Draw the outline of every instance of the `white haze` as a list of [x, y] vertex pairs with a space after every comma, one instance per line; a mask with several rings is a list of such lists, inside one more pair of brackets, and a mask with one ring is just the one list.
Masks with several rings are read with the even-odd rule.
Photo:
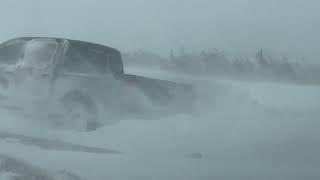
[[[320, 87], [309, 86], [286, 85], [271, 83], [249, 83], [220, 80], [203, 80], [198, 82], [199, 92], [201, 92], [196, 108], [197, 112], [191, 116], [182, 114], [154, 121], [134, 119], [117, 123], [90, 133], [53, 129], [31, 120], [24, 119], [10, 112], [1, 111], [1, 131], [11, 132], [30, 136], [61, 140], [83, 145], [115, 149], [122, 152], [122, 154], [102, 154], [48, 150], [44, 150], [35, 146], [25, 145], [9, 139], [0, 141], [0, 154], [30, 162], [33, 166], [42, 168], [49, 172], [58, 172], [64, 170], [88, 179], [171, 179], [175, 180], [196, 179], [280, 179], [316, 179], [320, 177], [318, 166], [320, 161], [317, 154], [320, 149], [320, 145], [318, 139], [320, 98], [319, 93]], [[193, 158], [192, 154], [201, 154], [201, 158]]]
[[[210, 180], [214, 179], [229, 180], [267, 179], [280, 180], [320, 179], [320, 157], [319, 125], [320, 109], [320, 86], [309, 86], [275, 83], [254, 83], [213, 79], [198, 79], [186, 76], [175, 77], [179, 80], [191, 81], [198, 86], [199, 96], [196, 105], [196, 112], [191, 115], [182, 114], [151, 121], [138, 119], [132, 119], [109, 125], [92, 132], [80, 132], [72, 130], [53, 129], [45, 124], [4, 109], [0, 109], [0, 132], [6, 132], [50, 139], [58, 139], [76, 144], [114, 149], [122, 154], [101, 154], [52, 150], [21, 143], [15, 139], [0, 139], [0, 180], [4, 179], [2, 161], [2, 157], [10, 157], [44, 170], [48, 174], [64, 171], [92, 180], [109, 179], [121, 180], [128, 179], [139, 180], [146, 179], [193, 180], [197, 179]], [[0, 15], [1, 23], [0, 40], [6, 40], [18, 36], [59, 36], [102, 43], [125, 50], [144, 48], [164, 53], [183, 44], [190, 50], [197, 50], [216, 47], [242, 53], [266, 46], [293, 56], [306, 56], [318, 62], [316, 58], [320, 55], [316, 48], [320, 38], [315, 33], [320, 31], [318, 1], [273, 0], [269, 1], [247, 0], [213, 1], [168, 1], [145, 0], [129, 1], [81, 1], [71, 0], [39, 1], [0, 0]], [[175, 74], [167, 74], [130, 68], [127, 71], [164, 79], [171, 78]]]
[[4, 40], [18, 36], [59, 36], [91, 41], [102, 43], [125, 50], [134, 50], [141, 48], [168, 55], [171, 48], [179, 49], [182, 45], [190, 51], [218, 48], [236, 53], [251, 53], [260, 48], [270, 48], [284, 55], [299, 59], [303, 57], [311, 61], [319, 62], [319, 53], [317, 45], [320, 40], [316, 34], [320, 31], [320, 25], [318, 20], [320, 16], [318, 9], [320, 3], [316, 0], [303, 1], [299, 0], [230, 0], [226, 1], [218, 0], [124, 0], [113, 1], [109, 0], [71, 0], [67, 1], [61, 0], [31, 0], [27, 1], [11, 0], [1, 0], [0, 13], [1, 31], [0, 40]]

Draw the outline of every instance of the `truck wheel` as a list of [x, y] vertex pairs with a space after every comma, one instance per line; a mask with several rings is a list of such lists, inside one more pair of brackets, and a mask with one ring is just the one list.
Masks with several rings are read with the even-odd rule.
[[91, 131], [95, 130], [99, 127], [98, 122], [98, 109], [92, 98], [86, 93], [83, 92], [79, 90], [72, 90], [68, 92], [61, 98], [61, 102], [64, 113], [63, 113], [67, 122], [65, 123], [73, 125], [79, 125], [79, 123], [82, 129], [84, 125], [84, 127], [86, 131]]
[[0, 88], [3, 90], [7, 90], [9, 86], [9, 82], [5, 76], [1, 74], [0, 75]]

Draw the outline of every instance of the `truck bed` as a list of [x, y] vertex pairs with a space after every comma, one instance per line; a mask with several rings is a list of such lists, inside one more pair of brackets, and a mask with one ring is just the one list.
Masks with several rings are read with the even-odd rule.
[[155, 79], [141, 76], [134, 75], [124, 74], [123, 79], [127, 84], [131, 84], [139, 88], [146, 95], [150, 98], [155, 105], [159, 105], [165, 107], [171, 112], [191, 112], [193, 108], [194, 103], [196, 96], [195, 89], [192, 84], [179, 83], [171, 81]]

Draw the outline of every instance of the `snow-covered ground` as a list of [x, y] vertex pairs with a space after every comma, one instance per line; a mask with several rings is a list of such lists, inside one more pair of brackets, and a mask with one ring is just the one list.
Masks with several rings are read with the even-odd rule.
[[[123, 121], [102, 128], [90, 133], [67, 130], [51, 129], [40, 123], [22, 118], [12, 112], [1, 110], [0, 132], [7, 132], [34, 137], [50, 139], [58, 139], [62, 141], [86, 146], [112, 149], [122, 153], [99, 153], [57, 150], [20, 143], [18, 139], [10, 138], [0, 139], [0, 154], [6, 157], [17, 159], [50, 173], [65, 171], [90, 180], [107, 179], [120, 180], [125, 179], [148, 180], [153, 179], [157, 180], [170, 179], [174, 180], [219, 179], [224, 180], [275, 179], [320, 179], [320, 140], [319, 136], [320, 120], [320, 87], [311, 86], [286, 85], [274, 83], [258, 83], [238, 82], [222, 80], [198, 80], [198, 87], [201, 94], [197, 103], [197, 112], [192, 115], [177, 115], [173, 117], [150, 121], [135, 119]], [[0, 177], [7, 177], [9, 172], [2, 172], [0, 167]]]

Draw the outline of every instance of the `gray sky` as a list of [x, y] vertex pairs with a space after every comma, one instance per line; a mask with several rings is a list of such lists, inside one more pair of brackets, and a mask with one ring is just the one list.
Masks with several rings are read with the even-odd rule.
[[320, 2], [316, 0], [112, 0], [30, 0], [26, 1], [16, 0], [0, 0], [1, 41], [18, 36], [58, 36], [103, 43], [124, 50], [133, 50], [141, 48], [164, 54], [169, 52], [170, 48], [177, 49], [183, 44], [187, 50], [197, 51], [203, 49], [219, 48], [230, 52], [251, 53], [259, 48], [271, 48], [285, 55], [300, 57], [304, 56], [310, 59], [316, 60], [320, 56], [319, 45], [320, 39], [318, 34], [320, 30]]

